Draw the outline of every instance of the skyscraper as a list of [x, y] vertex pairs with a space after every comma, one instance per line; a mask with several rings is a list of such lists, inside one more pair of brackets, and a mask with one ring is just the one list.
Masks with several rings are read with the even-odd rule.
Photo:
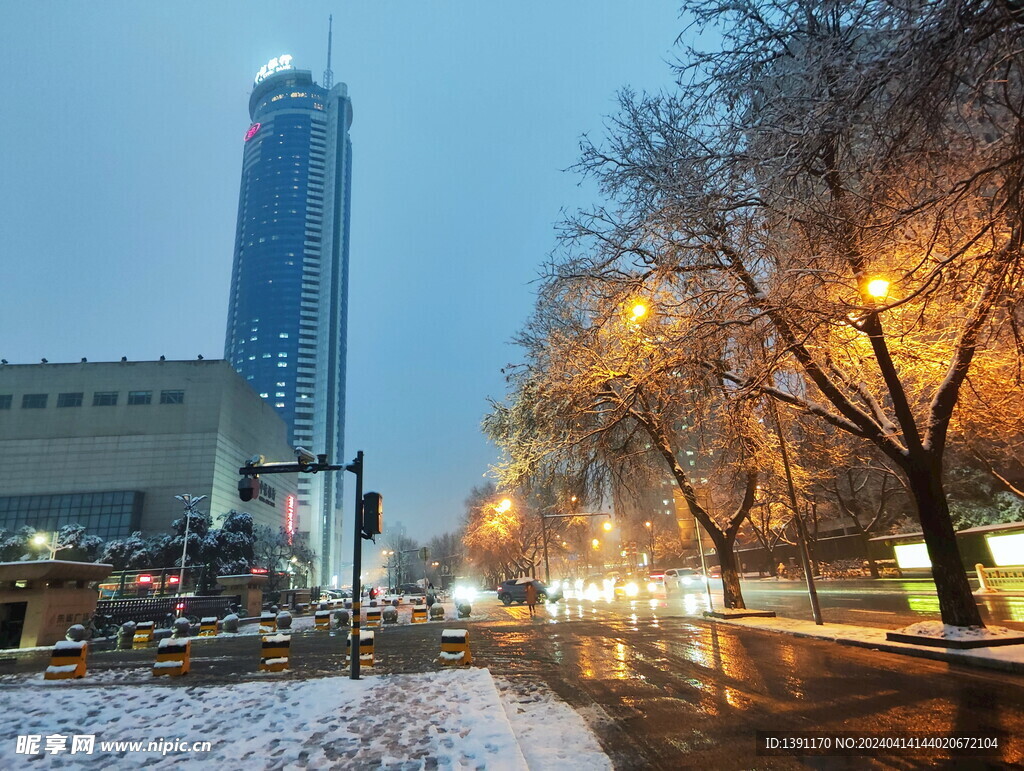
[[[332, 85], [329, 62], [324, 87], [314, 83], [311, 72], [293, 68], [290, 55], [272, 60], [258, 72], [249, 103], [250, 126], [244, 133], [242, 169], [225, 349], [225, 357], [261, 396], [273, 405], [289, 426], [292, 443], [318, 453], [327, 453], [332, 463], [344, 462], [344, 437], [351, 163], [352, 150], [348, 133], [353, 112], [345, 83]], [[306, 532], [321, 561], [315, 580], [326, 585], [340, 572], [341, 517], [343, 472], [299, 476], [298, 532]]]

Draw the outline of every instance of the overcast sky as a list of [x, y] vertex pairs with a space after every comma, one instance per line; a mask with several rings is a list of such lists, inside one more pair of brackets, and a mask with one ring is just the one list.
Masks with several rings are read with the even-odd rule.
[[591, 203], [594, 192], [570, 172], [582, 133], [600, 136], [619, 89], [657, 90], [671, 87], [675, 39], [683, 27], [675, 0], [448, 2], [63, 2], [3, 0], [0, 42], [6, 66], [0, 134], [0, 355], [13, 363], [92, 361], [222, 357], [244, 132], [249, 125], [248, 98], [256, 71], [271, 58], [287, 53], [320, 82], [326, 62], [328, 13], [334, 13], [334, 78], [348, 84], [355, 115], [351, 133], [354, 149], [346, 455], [366, 452], [366, 488], [384, 493], [386, 523], [403, 522], [410, 536], [423, 540], [458, 526], [464, 499], [498, 457], [478, 430], [489, 398], [504, 395], [503, 365], [520, 357], [509, 341], [530, 313], [538, 267], [553, 248], [559, 214]]

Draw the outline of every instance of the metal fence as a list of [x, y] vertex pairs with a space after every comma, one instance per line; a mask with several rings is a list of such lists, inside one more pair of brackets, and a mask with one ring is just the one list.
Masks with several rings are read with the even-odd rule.
[[168, 615], [191, 617], [215, 616], [221, 618], [229, 612], [232, 605], [240, 605], [240, 595], [221, 595], [219, 596], [169, 596], [100, 600], [97, 604], [96, 613], [110, 618], [113, 623], [122, 624], [128, 621], [149, 621], [160, 622], [166, 619]]

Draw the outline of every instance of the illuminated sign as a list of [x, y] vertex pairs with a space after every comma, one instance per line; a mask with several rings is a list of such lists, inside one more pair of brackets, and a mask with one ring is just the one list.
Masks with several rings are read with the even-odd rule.
[[293, 57], [290, 55], [284, 55], [272, 59], [260, 69], [255, 78], [255, 84], [257, 84], [274, 73], [295, 68], [291, 64]]
[[286, 525], [287, 541], [290, 546], [293, 542], [293, 538], [295, 530], [295, 496], [289, 494], [286, 498], [285, 510], [286, 514]]
[[251, 568], [251, 574], [260, 575], [269, 573], [267, 568]]
[[245, 135], [244, 140], [246, 142], [250, 141], [256, 134], [259, 130], [262, 124], [258, 122], [252, 124], [247, 131]]
[[170, 576], [167, 581], [171, 584], [176, 584], [180, 581], [178, 576]]
[[986, 539], [996, 565], [1000, 567], [1024, 565], [1024, 533], [1015, 533], [1007, 535], [988, 535]]
[[911, 569], [930, 568], [932, 567], [925, 543], [910, 543], [908, 544], [899, 544], [894, 546], [895, 555], [898, 566], [903, 569]]
[[151, 575], [138, 575], [137, 582], [141, 584], [145, 584], [152, 583], [153, 579]]

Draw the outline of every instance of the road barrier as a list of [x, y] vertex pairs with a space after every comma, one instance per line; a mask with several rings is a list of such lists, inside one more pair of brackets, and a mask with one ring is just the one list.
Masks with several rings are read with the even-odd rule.
[[190, 670], [190, 639], [184, 638], [165, 638], [158, 642], [156, 660], [152, 669], [152, 676], [181, 676], [187, 674]]
[[329, 630], [330, 626], [331, 610], [317, 610], [314, 614], [314, 623], [315, 629], [325, 631]]
[[369, 607], [366, 612], [366, 619], [365, 626], [368, 628], [378, 628], [381, 626], [382, 614], [382, 608], [378, 607]]
[[213, 616], [209, 617], [203, 617], [200, 622], [200, 626], [199, 637], [214, 637], [218, 635], [217, 625], [218, 617]]
[[279, 672], [290, 668], [290, 646], [291, 636], [287, 634], [272, 634], [262, 636], [261, 662], [259, 667], [259, 671]]
[[468, 629], [447, 629], [442, 631], [441, 640], [441, 649], [439, 661], [442, 665], [466, 665], [473, 663], [468, 642]]
[[427, 622], [427, 606], [424, 604], [418, 604], [413, 606], [412, 611], [412, 623], [423, 623]]
[[86, 660], [88, 645], [86, 641], [68, 641], [64, 640], [56, 643], [51, 655], [50, 663], [44, 673], [44, 680], [50, 680], [80, 678], [84, 677], [86, 673]]
[[996, 568], [987, 568], [980, 564], [975, 565], [981, 589], [987, 592], [1012, 591], [1019, 591], [1024, 590], [1024, 566], [1015, 566]]
[[146, 621], [137, 623], [133, 640], [133, 649], [143, 649], [148, 647], [153, 640], [155, 623], [151, 621]]
[[259, 630], [261, 634], [271, 634], [277, 630], [277, 622], [275, 613], [271, 611], [264, 611], [261, 613]]
[[[374, 637], [375, 633], [371, 631], [360, 630], [359, 656], [361, 666], [374, 666]], [[351, 659], [351, 650], [353, 634], [346, 635], [346, 663], [350, 663]]]

